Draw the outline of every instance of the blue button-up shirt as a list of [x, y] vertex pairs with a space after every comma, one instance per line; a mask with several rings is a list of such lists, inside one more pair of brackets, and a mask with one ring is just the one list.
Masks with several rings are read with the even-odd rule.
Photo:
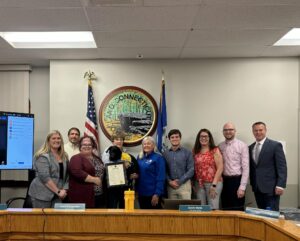
[[183, 147], [179, 147], [176, 151], [171, 150], [173, 149], [166, 150], [163, 154], [166, 160], [167, 166], [167, 177], [168, 181], [178, 179], [179, 181], [179, 185], [180, 185], [191, 179], [194, 175], [194, 160], [191, 151]]

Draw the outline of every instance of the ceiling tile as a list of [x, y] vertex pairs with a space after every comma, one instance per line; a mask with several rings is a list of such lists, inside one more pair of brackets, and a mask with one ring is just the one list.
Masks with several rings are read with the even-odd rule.
[[202, 3], [206, 5], [248, 5], [266, 6], [275, 5], [300, 5], [300, 1], [298, 0], [256, 0], [225, 0], [227, 1], [221, 0], [202, 0]]
[[193, 22], [194, 17], [198, 11], [197, 7], [189, 6], [177, 6], [175, 7], [135, 7], [131, 8], [127, 7], [115, 7], [93, 8], [87, 8], [88, 16], [93, 30], [110, 31], [142, 30], [162, 30], [166, 29], [171, 30], [183, 30], [191, 27]]
[[196, 30], [192, 31], [187, 42], [185, 46], [190, 47], [212, 46], [217, 45], [229, 46], [238, 45], [250, 45], [253, 43], [264, 46], [272, 45], [286, 33], [290, 30], [288, 29], [274, 30], [270, 29], [258, 30], [224, 30], [216, 29], [214, 30], [202, 30], [200, 31]]
[[262, 54], [267, 57], [279, 57], [277, 56], [284, 57], [291, 57], [289, 56], [299, 57], [300, 55], [300, 46], [271, 46], [267, 48], [266, 47]]
[[181, 49], [179, 48], [101, 48], [99, 49], [98, 50], [99, 54], [99, 58], [112, 58], [129, 59], [133, 59], [137, 58], [138, 53], [139, 54], [143, 55], [143, 59], [155, 59], [174, 58], [178, 58]]
[[300, 6], [260, 6], [230, 5], [202, 5], [202, 6], [195, 20], [193, 27], [196, 29], [231, 29], [235, 28], [244, 29], [262, 29], [271, 28], [269, 29], [287, 28], [300, 26]]
[[183, 58], [222, 58], [243, 57], [261, 57], [261, 53], [263, 52], [264, 47], [260, 46], [249, 46], [246, 48], [243, 46], [208, 46], [204, 47], [204, 46], [200, 48], [184, 48], [182, 52], [180, 57]]
[[30, 59], [34, 58], [39, 59], [82, 59], [97, 58], [98, 54], [96, 50], [94, 49], [17, 49], [19, 50], [11, 49], [0, 49], [1, 52], [0, 59], [6, 59], [4, 58], [15, 59]]
[[94, 36], [98, 47], [182, 47], [184, 43], [186, 37], [187, 31], [126, 31], [122, 32], [121, 31], [117, 32], [94, 32]]
[[48, 31], [59, 30], [57, 31], [66, 30], [88, 30], [88, 25], [83, 9], [79, 8], [45, 9], [40, 9], [6, 8], [0, 8], [0, 31]]
[[107, 6], [116, 7], [128, 7], [143, 6], [143, 4], [144, 0], [83, 0], [81, 1], [83, 6], [88, 7], [94, 8], [95, 7], [109, 7]]
[[201, 4], [203, 0], [169, 0], [144, 0], [144, 6], [176, 6], [193, 5], [197, 5]]
[[0, 7], [8, 7], [27, 8], [53, 8], [72, 7], [81, 7], [81, 3], [80, 0], [20, 0], [1, 0], [0, 3]]
[[0, 37], [0, 63], [44, 64], [49, 63], [48, 59], [97, 59], [101, 58], [122, 59], [135, 59], [138, 54], [142, 54], [145, 59], [198, 58], [263, 57], [300, 56], [299, 47], [272, 47], [271, 45], [292, 27], [300, 27], [300, 0], [145, 0], [8, 0], [0, 0], [0, 31], [86, 31], [95, 30], [94, 35], [99, 49], [14, 49]]

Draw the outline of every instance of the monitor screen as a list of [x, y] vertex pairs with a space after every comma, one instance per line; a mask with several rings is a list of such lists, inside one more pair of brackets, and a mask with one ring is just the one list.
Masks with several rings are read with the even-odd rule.
[[34, 115], [30, 114], [10, 112], [0, 112], [0, 170], [19, 169], [32, 169], [32, 165], [34, 144]]

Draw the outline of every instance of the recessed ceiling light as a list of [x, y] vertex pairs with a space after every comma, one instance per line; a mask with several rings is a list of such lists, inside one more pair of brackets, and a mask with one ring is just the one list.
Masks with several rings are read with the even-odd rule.
[[78, 32], [73, 32], [67, 31], [69, 32], [0, 32], [0, 36], [6, 40], [9, 44], [15, 48], [97, 48], [96, 44], [94, 40], [92, 32], [87, 32], [82, 31]]
[[273, 45], [275, 46], [295, 46], [300, 45], [300, 28], [293, 28], [287, 33], [279, 40]]

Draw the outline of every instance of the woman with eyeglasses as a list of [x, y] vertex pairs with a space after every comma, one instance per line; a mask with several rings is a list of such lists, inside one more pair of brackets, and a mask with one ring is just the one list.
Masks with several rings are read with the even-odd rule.
[[97, 147], [93, 137], [85, 136], [80, 139], [79, 143], [79, 147], [80, 153], [72, 157], [70, 161], [69, 170], [70, 175], [69, 182], [69, 190], [68, 194], [70, 203], [85, 203], [87, 208], [101, 208], [105, 207], [104, 188], [103, 181], [105, 169], [104, 165], [101, 159], [92, 152]]
[[223, 160], [219, 148], [215, 145], [213, 137], [210, 131], [206, 129], [201, 129], [198, 133], [196, 138], [195, 143], [193, 150], [194, 157], [195, 163], [195, 179], [194, 188], [197, 198], [201, 200], [201, 204], [206, 205], [211, 205], [212, 209], [219, 209], [220, 198], [222, 190], [223, 185], [222, 180], [223, 164]]

